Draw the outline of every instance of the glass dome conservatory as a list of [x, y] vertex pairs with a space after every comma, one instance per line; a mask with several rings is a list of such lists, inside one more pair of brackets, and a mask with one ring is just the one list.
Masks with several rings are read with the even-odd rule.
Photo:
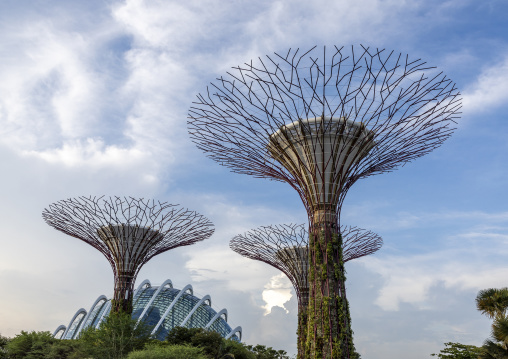
[[[158, 340], [164, 340], [171, 329], [177, 326], [192, 328], [202, 328], [217, 332], [227, 339], [241, 340], [242, 332], [242, 327], [231, 328], [227, 321], [227, 310], [223, 309], [217, 312], [211, 307], [211, 298], [208, 294], [201, 298], [195, 297], [190, 283], [181, 290], [173, 288], [171, 280], [167, 280], [159, 286], [152, 286], [149, 280], [145, 280], [139, 285], [134, 294], [132, 318], [143, 322], [153, 328], [152, 333]], [[88, 312], [82, 308], [77, 311], [67, 326], [60, 325], [53, 334], [54, 338], [65, 339], [76, 339], [81, 331], [89, 326], [98, 327], [110, 311], [111, 307], [111, 301], [101, 294], [93, 304]]]

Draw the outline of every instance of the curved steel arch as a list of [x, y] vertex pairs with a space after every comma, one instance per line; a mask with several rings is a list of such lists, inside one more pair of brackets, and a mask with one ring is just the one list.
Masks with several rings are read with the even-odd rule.
[[182, 323], [181, 322], [180, 326], [185, 327], [186, 323], [189, 321], [192, 316], [201, 305], [207, 300], [208, 300], [209, 304], [210, 307], [211, 305], [211, 299], [210, 295], [205, 295], [193, 308], [189, 313]]
[[162, 316], [157, 324], [154, 328], [151, 333], [151, 335], [154, 335], [162, 324], [171, 311], [174, 306], [185, 292], [189, 290], [193, 296], [193, 290], [192, 285], [189, 284], [182, 289], [174, 299], [170, 305]]
[[134, 293], [134, 298], [137, 294], [138, 296], [139, 291], [143, 288], [143, 286], [147, 285], [147, 288], [151, 288], [151, 282], [147, 279], [145, 280], [139, 285]]
[[137, 302], [142, 292], [140, 291], [146, 289], [147, 289], [152, 287], [151, 282], [147, 279], [146, 279], [139, 285], [133, 295], [133, 309]]
[[242, 336], [242, 327], [240, 326], [238, 326], [232, 330], [225, 338], [226, 339], [230, 339], [234, 334], [239, 333], [239, 336], [238, 336], [241, 342]]
[[209, 322], [205, 327], [204, 329], [206, 330], [210, 328], [213, 325], [215, 321], [219, 319], [222, 314], [226, 315], [225, 316], [225, 320], [227, 323], [228, 313], [226, 308], [224, 308], [215, 315]]
[[[54, 332], [53, 334], [53, 338], [55, 338], [57, 333], [60, 331], [63, 331], [65, 334], [66, 328], [66, 326], [62, 325], [60, 325]], [[59, 338], [61, 339], [63, 335]]]
[[79, 328], [78, 327], [77, 333], [78, 333], [83, 329], [85, 329], [85, 326], [88, 319], [93, 312], [96, 307], [100, 301], [104, 301], [104, 303], [102, 305], [108, 300], [106, 296], [104, 295], [100, 295], [93, 304], [83, 320]]
[[100, 324], [104, 319], [107, 314], [109, 314], [109, 313], [111, 309], [111, 301], [110, 299], [106, 305], [107, 306], [104, 311], [101, 317], [97, 323], [96, 326], [96, 328], [98, 328]]
[[[74, 315], [71, 320], [67, 328], [62, 336], [62, 339], [67, 339], [65, 338], [69, 331], [72, 327], [72, 325], [78, 316], [78, 315], [83, 314], [84, 314], [83, 318], [80, 320], [83, 320], [87, 313], [85, 309], [84, 308], [80, 308]], [[74, 336], [74, 335], [79, 327], [81, 323], [81, 321], [76, 327], [75, 331], [72, 334], [71, 340]]]
[[164, 288], [166, 286], [169, 284], [170, 288], [173, 288], [173, 284], [171, 280], [169, 279], [168, 279], [162, 283], [154, 293], [137, 320], [136, 327], [142, 319], [146, 314], [154, 301], [159, 294]]

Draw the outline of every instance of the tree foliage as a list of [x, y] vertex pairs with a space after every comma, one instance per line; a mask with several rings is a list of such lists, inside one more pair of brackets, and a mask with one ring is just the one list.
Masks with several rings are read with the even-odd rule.
[[137, 326], [137, 321], [133, 319], [130, 314], [123, 312], [113, 312], [100, 324], [98, 328], [89, 327], [82, 331], [79, 340], [82, 342], [85, 352], [95, 358], [106, 359], [121, 359], [126, 357], [129, 352], [142, 349], [148, 341], [150, 337], [150, 328], [141, 323]]
[[81, 359], [87, 357], [82, 342], [77, 340], [61, 340], [53, 338], [50, 332], [44, 331], [38, 332], [34, 331], [30, 332], [23, 331], [10, 340], [7, 339], [6, 343], [2, 351], [2, 344], [4, 341], [0, 339], [0, 359], [34, 359], [38, 358], [51, 359]]
[[473, 345], [468, 345], [457, 343], [449, 342], [444, 344], [445, 348], [441, 350], [439, 354], [431, 354], [431, 356], [436, 356], [440, 359], [477, 359], [479, 355], [482, 351], [482, 349]]
[[494, 320], [492, 326], [491, 337], [484, 342], [479, 358], [484, 359], [508, 359], [508, 319], [507, 315], [508, 303], [508, 288], [494, 289], [496, 288], [489, 288], [479, 292], [476, 298], [477, 309], [483, 314]]
[[289, 359], [285, 350], [276, 350], [272, 348], [261, 345], [252, 346], [239, 343], [233, 340], [227, 340], [221, 337], [218, 333], [207, 331], [201, 328], [194, 328], [190, 329], [181, 327], [175, 327], [170, 331], [166, 340], [168, 344], [177, 345], [188, 345], [201, 348], [208, 359], [225, 359], [229, 358], [240, 359]]
[[[266, 359], [289, 359], [286, 352], [261, 345], [249, 346], [231, 339], [225, 339], [218, 333], [200, 328], [187, 328], [177, 327], [170, 331], [166, 341], [160, 341], [149, 337], [151, 329], [141, 324], [137, 325], [130, 315], [125, 313], [111, 313], [100, 325], [97, 329], [89, 327], [83, 330], [79, 338], [72, 340], [62, 340], [53, 338], [50, 332], [23, 332], [10, 340], [0, 336], [0, 359], [89, 359], [136, 359], [140, 358], [155, 359]], [[4, 345], [6, 349], [5, 353], [1, 352]]]
[[184, 345], [171, 345], [167, 346], [153, 345], [153, 344], [147, 346], [144, 350], [136, 351], [131, 352], [127, 357], [127, 359], [207, 359], [208, 357], [203, 354], [203, 350], [201, 348]]
[[7, 358], [14, 359], [22, 359], [24, 358], [29, 359], [46, 358], [52, 344], [56, 341], [48, 331], [42, 331], [38, 332], [34, 331], [29, 332], [23, 331], [22, 332], [9, 341], [6, 345]]
[[508, 288], [505, 287], [500, 289], [492, 288], [487, 289], [479, 291], [479, 292], [476, 298], [476, 305], [478, 310], [483, 314], [487, 316], [492, 319], [505, 316], [508, 305]]
[[2, 359], [7, 358], [6, 347], [10, 339], [1, 335], [0, 336], [0, 359]]

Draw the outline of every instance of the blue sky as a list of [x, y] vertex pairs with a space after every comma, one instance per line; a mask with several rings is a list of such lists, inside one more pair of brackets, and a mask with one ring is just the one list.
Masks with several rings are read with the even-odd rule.
[[305, 221], [306, 214], [296, 193], [288, 185], [231, 173], [203, 156], [188, 139], [186, 125], [187, 112], [197, 93], [233, 66], [267, 54], [298, 47], [362, 44], [409, 54], [436, 66], [454, 80], [463, 95], [463, 113], [454, 135], [440, 149], [394, 172], [360, 180], [349, 192], [342, 211], [342, 222], [374, 231], [383, 237], [385, 245], [376, 255], [349, 263], [347, 285], [357, 348], [365, 359], [426, 359], [450, 340], [479, 345], [488, 336], [490, 323], [475, 310], [474, 299], [478, 289], [508, 285], [508, 209], [506, 205], [508, 178], [508, 125], [505, 114], [508, 109], [508, 46], [505, 1], [401, 1], [397, 0], [317, 1], [105, 1], [1, 1], [0, 6], [0, 155], [2, 170], [0, 193], [0, 333], [11, 337], [21, 330], [52, 330], [67, 322], [78, 308], [90, 306], [99, 294], [112, 294], [113, 277], [108, 263], [96, 250], [45, 225], [40, 212], [53, 201], [80, 195], [132, 195], [178, 203], [204, 214], [216, 224], [216, 233], [205, 242], [160, 255], [144, 266], [137, 280], [150, 279], [155, 285], [170, 277], [177, 288], [192, 283], [197, 294], [211, 294], [215, 308], [228, 308], [232, 325], [242, 325], [246, 343], [261, 343], [295, 353], [296, 302], [288, 281], [280, 273], [264, 264], [250, 261], [229, 250], [228, 243], [233, 236], [262, 225]]

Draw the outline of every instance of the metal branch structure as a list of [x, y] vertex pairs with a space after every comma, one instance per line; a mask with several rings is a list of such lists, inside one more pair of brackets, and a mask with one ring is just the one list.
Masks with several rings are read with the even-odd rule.
[[142, 266], [154, 256], [174, 248], [190, 245], [210, 237], [214, 231], [213, 224], [205, 217], [195, 212], [164, 202], [126, 197], [94, 197], [90, 196], [66, 199], [56, 202], [43, 211], [42, 216], [46, 223], [58, 230], [66, 234], [79, 239], [95, 248], [105, 256], [113, 269], [115, 286], [111, 310], [116, 311], [132, 312], [133, 287], [138, 273]]
[[343, 201], [350, 187], [361, 178], [390, 171], [430, 152], [441, 145], [452, 134], [461, 106], [460, 94], [451, 80], [424, 61], [390, 51], [359, 46], [353, 47], [313, 48], [307, 51], [291, 50], [237, 66], [211, 84], [204, 95], [200, 94], [189, 111], [188, 127], [191, 138], [206, 155], [235, 172], [286, 182], [298, 192], [309, 216], [309, 270], [310, 292], [307, 358], [349, 358], [354, 349], [344, 282], [341, 248], [338, 244], [338, 226]]
[[[274, 226], [266, 226], [251, 230], [242, 235], [235, 236], [230, 242], [230, 248], [244, 257], [264, 262], [282, 271], [289, 279], [293, 285], [298, 301], [298, 356], [302, 357], [305, 350], [307, 318], [307, 308], [309, 301], [308, 264], [308, 232], [303, 224], [287, 224]], [[342, 244], [344, 263], [350, 260], [372, 254], [379, 250], [383, 243], [382, 238], [373, 232], [350, 226], [341, 226], [339, 230]]]

